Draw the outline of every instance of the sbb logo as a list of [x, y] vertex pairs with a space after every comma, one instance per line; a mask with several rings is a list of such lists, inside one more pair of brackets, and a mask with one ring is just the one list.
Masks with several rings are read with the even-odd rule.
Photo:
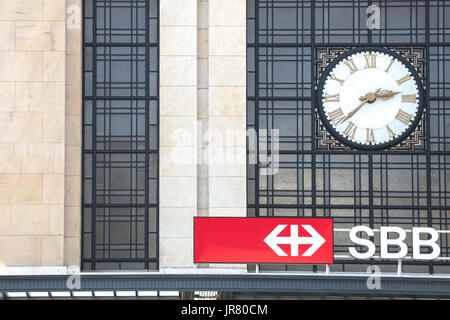
[[[438, 240], [439, 236], [438, 232], [434, 229], [426, 227], [412, 227], [412, 258], [419, 260], [432, 260], [440, 256], [440, 248], [436, 241]], [[382, 227], [380, 229], [380, 255], [381, 259], [400, 259], [405, 257], [408, 253], [408, 247], [404, 242], [407, 236], [406, 231], [399, 227]], [[374, 243], [370, 240], [359, 237], [357, 233], [364, 233], [370, 237], [374, 237], [374, 231], [370, 228], [366, 226], [355, 226], [350, 231], [349, 236], [352, 242], [358, 245], [367, 247], [367, 251], [363, 252], [359, 252], [355, 247], [350, 247], [349, 251], [352, 256], [357, 259], [369, 259], [375, 254], [376, 248]], [[398, 252], [389, 252], [389, 247], [398, 247]], [[425, 240], [420, 237], [425, 234], [429, 235], [429, 239]], [[420, 249], [426, 247], [429, 249], [427, 253], [423, 253]]]

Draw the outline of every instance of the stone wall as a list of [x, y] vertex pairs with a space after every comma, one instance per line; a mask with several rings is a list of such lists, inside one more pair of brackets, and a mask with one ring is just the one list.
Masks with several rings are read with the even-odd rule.
[[65, 0], [1, 0], [0, 5], [0, 174], [0, 266], [63, 266], [65, 175], [65, 68], [66, 64], [65, 21]]

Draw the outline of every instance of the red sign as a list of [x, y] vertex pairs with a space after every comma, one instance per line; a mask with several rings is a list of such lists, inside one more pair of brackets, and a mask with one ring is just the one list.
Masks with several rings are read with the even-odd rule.
[[331, 218], [265, 218], [195, 217], [194, 222], [194, 262], [199, 263], [316, 263], [333, 264], [333, 223]]

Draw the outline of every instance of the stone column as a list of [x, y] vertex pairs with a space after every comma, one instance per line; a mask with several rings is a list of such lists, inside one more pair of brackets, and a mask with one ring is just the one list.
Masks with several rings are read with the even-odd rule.
[[160, 0], [160, 7], [160, 180], [160, 204], [159, 225], [160, 237], [159, 247], [160, 269], [169, 268], [186, 268], [193, 267], [193, 218], [197, 213], [197, 144], [196, 140], [197, 122], [197, 0]]
[[63, 266], [64, 229], [65, 104], [65, 0], [44, 0], [40, 1], [18, 0], [1, 0], [0, 5], [0, 142], [0, 266]]

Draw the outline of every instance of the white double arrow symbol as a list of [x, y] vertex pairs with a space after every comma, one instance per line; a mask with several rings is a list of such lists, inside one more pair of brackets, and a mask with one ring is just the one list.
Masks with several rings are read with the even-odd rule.
[[327, 241], [310, 225], [301, 225], [312, 237], [299, 237], [298, 229], [298, 225], [290, 225], [291, 232], [290, 237], [277, 236], [288, 226], [286, 225], [278, 225], [263, 241], [279, 256], [288, 256], [278, 245], [283, 244], [290, 244], [291, 248], [291, 256], [299, 256], [299, 245], [308, 244], [312, 245], [301, 256], [311, 256]]

